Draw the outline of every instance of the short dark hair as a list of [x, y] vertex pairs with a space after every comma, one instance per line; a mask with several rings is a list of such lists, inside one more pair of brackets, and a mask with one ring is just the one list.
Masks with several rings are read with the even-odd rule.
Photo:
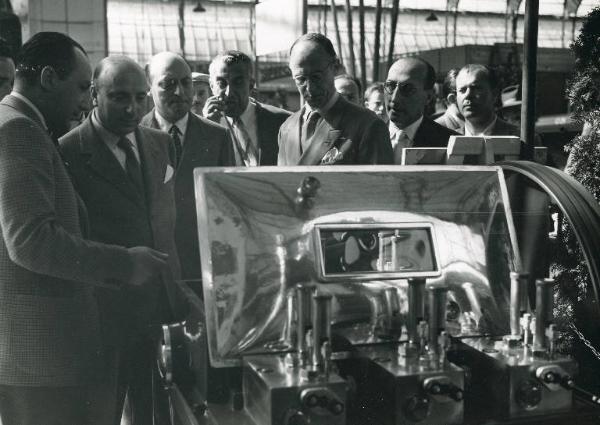
[[9, 43], [6, 39], [0, 37], [0, 57], [4, 57], [13, 59], [13, 51], [10, 44]]
[[296, 39], [290, 48], [289, 54], [291, 54], [294, 47], [297, 44], [304, 41], [308, 41], [313, 42], [319, 45], [333, 60], [337, 60], [338, 58], [332, 43], [326, 36], [320, 33], [308, 33], [303, 35]]
[[480, 64], [467, 64], [460, 69], [459, 73], [464, 71], [466, 72], [473, 73], [480, 72], [485, 75], [486, 79], [492, 90], [496, 92], [499, 91], [499, 87], [500, 83], [499, 78], [497, 74], [494, 69], [486, 65]]
[[384, 84], [380, 82], [375, 82], [368, 86], [364, 93], [364, 98], [366, 101], [370, 97], [372, 93], [377, 92], [382, 93], [380, 94], [385, 95]]
[[16, 78], [26, 81], [29, 84], [34, 84], [39, 77], [43, 68], [49, 66], [53, 68], [61, 79], [65, 78], [72, 72], [75, 65], [75, 49], [78, 49], [87, 55], [83, 47], [78, 43], [67, 35], [56, 32], [39, 32], [30, 38], [20, 49], [17, 55], [15, 63], [16, 69]]
[[447, 73], [442, 85], [442, 95], [446, 98], [450, 94], [456, 92], [456, 77], [458, 74], [458, 68], [451, 68]]
[[253, 67], [253, 62], [250, 56], [240, 51], [234, 50], [228, 50], [217, 55], [211, 62], [209, 66], [209, 74], [213, 67], [215, 63], [221, 62], [228, 66], [236, 64], [243, 64], [247, 69], [249, 77], [252, 77], [254, 72]]

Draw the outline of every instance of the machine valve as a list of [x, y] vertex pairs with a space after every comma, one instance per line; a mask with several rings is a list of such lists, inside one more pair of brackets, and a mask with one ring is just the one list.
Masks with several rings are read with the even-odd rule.
[[433, 377], [426, 379], [423, 383], [424, 390], [438, 401], [447, 401], [450, 399], [460, 403], [464, 397], [464, 393], [462, 389], [452, 383], [448, 377], [441, 376], [439, 377]]
[[343, 413], [345, 409], [344, 405], [335, 394], [326, 388], [309, 388], [302, 391], [300, 395], [300, 400], [303, 407], [312, 413], [319, 415], [330, 415], [337, 416]]

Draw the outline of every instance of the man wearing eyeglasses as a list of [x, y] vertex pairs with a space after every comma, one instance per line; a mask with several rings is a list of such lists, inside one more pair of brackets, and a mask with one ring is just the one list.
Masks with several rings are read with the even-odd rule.
[[208, 98], [203, 111], [204, 116], [228, 128], [232, 141], [236, 164], [242, 166], [275, 165], [277, 158], [277, 137], [280, 126], [291, 115], [288, 111], [269, 105], [263, 104], [250, 97], [250, 93], [255, 83], [253, 76], [253, 64], [251, 58], [242, 52], [232, 50], [223, 53], [214, 58], [209, 67], [210, 83], [213, 96]]
[[425, 107], [431, 100], [434, 95], [435, 71], [430, 64], [419, 58], [401, 58], [393, 64], [388, 73], [387, 79], [384, 86], [388, 99], [390, 123], [389, 128], [391, 143], [394, 153], [394, 164], [401, 164], [402, 149], [410, 147], [447, 147], [449, 136], [458, 134], [424, 116]]
[[161, 130], [170, 134], [172, 139], [171, 152], [176, 164], [175, 179], [176, 225], [175, 234], [177, 249], [181, 260], [182, 279], [201, 279], [197, 230], [197, 221], [193, 175], [193, 169], [197, 167], [235, 165], [231, 144], [225, 128], [209, 120], [191, 113], [193, 94], [192, 72], [184, 58], [172, 52], [162, 52], [152, 57], [146, 71], [151, 87], [150, 91], [156, 107], [142, 118], [141, 125]]
[[330, 40], [320, 33], [309, 33], [298, 38], [291, 47], [289, 65], [294, 81], [304, 102], [304, 107], [290, 117], [281, 127], [279, 134], [279, 148], [278, 165], [321, 165], [344, 164], [382, 164], [391, 163], [393, 158], [388, 132], [384, 123], [371, 111], [349, 102], [336, 92], [334, 67], [338, 60]]

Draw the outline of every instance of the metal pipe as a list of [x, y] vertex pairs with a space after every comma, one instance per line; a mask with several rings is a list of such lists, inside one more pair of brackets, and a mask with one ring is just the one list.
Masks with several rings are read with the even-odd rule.
[[521, 112], [521, 138], [529, 147], [533, 148], [534, 144], [536, 112], [536, 81], [537, 59], [538, 26], [539, 0], [526, 0], [525, 11], [524, 42], [524, 56], [522, 78], [522, 98], [524, 103]]
[[312, 318], [313, 330], [312, 334], [313, 338], [312, 363], [313, 369], [322, 373], [325, 369], [325, 360], [322, 348], [324, 342], [331, 341], [331, 303], [332, 297], [330, 294], [318, 293], [313, 296], [313, 313]]
[[554, 281], [553, 279], [538, 279], [536, 282], [536, 320], [534, 340], [534, 351], [544, 351], [547, 349], [546, 336], [546, 328], [552, 319], [553, 300], [552, 302]]
[[417, 343], [419, 340], [417, 329], [418, 323], [424, 319], [424, 301], [425, 279], [411, 278], [408, 281], [408, 298], [409, 306], [408, 310], [407, 327], [408, 338], [410, 343]]
[[429, 326], [429, 339], [431, 347], [436, 354], [439, 354], [439, 345], [437, 344], [439, 333], [445, 329], [445, 322], [447, 286], [441, 285], [428, 288], [429, 314], [428, 320]]
[[308, 356], [307, 354], [306, 333], [308, 327], [306, 322], [310, 323], [311, 317], [311, 296], [315, 285], [305, 283], [296, 285], [296, 345], [299, 359], [301, 364], [304, 365]]
[[510, 275], [511, 282], [510, 293], [510, 323], [511, 335], [516, 336], [521, 336], [521, 328], [520, 321], [521, 315], [525, 307], [523, 303], [524, 299], [526, 300], [527, 288], [527, 282], [529, 278], [529, 274], [525, 273], [511, 272]]
[[395, 287], [388, 287], [384, 289], [385, 315], [385, 333], [394, 336], [400, 336], [401, 330], [398, 326], [398, 321], [396, 320], [399, 314], [399, 306], [398, 293]]

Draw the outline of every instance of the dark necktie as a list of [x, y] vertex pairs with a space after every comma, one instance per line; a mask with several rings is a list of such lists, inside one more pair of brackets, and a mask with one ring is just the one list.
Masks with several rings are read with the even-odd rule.
[[140, 194], [144, 195], [144, 187], [142, 174], [140, 165], [137, 159], [133, 150], [132, 142], [125, 137], [121, 137], [116, 145], [126, 154], [125, 169], [128, 176], [131, 181], [138, 190]]
[[301, 150], [303, 151], [307, 149], [310, 144], [309, 141], [313, 135], [316, 128], [318, 122], [321, 117], [318, 111], [312, 111], [304, 123], [302, 133], [303, 133]]
[[182, 150], [181, 133], [179, 129], [176, 125], [172, 125], [170, 129], [169, 128], [169, 133], [172, 139], [172, 150], [174, 154], [174, 161], [176, 168], [179, 164], [181, 159], [182, 154]]

